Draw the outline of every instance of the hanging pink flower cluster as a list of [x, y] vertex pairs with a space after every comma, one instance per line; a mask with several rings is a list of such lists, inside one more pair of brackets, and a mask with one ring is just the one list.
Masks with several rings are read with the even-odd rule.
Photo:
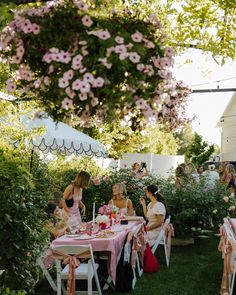
[[[14, 20], [5, 27], [0, 36], [0, 58], [4, 61], [9, 63], [15, 71], [15, 75], [6, 81], [6, 89], [10, 92], [37, 98], [46, 110], [50, 114], [56, 119], [62, 119], [69, 116], [77, 117], [80, 125], [86, 127], [116, 118], [123, 120], [124, 124], [130, 124], [138, 119], [147, 122], [166, 121], [162, 118], [170, 118], [177, 115], [181, 99], [189, 92], [188, 88], [176, 83], [170, 70], [174, 62], [174, 52], [172, 48], [165, 47], [162, 41], [164, 33], [156, 16], [152, 15], [145, 20], [125, 14], [114, 14], [106, 19], [97, 17], [94, 12], [82, 1], [62, 1], [50, 2], [40, 8], [28, 8], [15, 14]], [[187, 89], [181, 93], [180, 89]]]

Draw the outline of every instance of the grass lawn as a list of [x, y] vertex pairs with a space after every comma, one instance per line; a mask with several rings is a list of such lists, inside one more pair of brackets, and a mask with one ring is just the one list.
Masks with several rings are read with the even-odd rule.
[[[162, 295], [215, 295], [219, 294], [223, 265], [223, 261], [221, 255], [217, 248], [220, 238], [211, 234], [208, 238], [197, 238], [194, 245], [176, 246], [172, 246], [171, 260], [169, 269], [165, 266], [164, 253], [162, 246], [159, 246], [156, 253], [159, 263], [159, 271], [154, 274], [145, 274], [137, 281], [135, 289], [128, 294], [133, 295], [145, 294]], [[44, 280], [36, 287], [36, 295], [48, 295], [55, 294], [51, 289], [48, 283]], [[102, 293], [105, 295], [111, 294], [111, 292], [107, 291]]]

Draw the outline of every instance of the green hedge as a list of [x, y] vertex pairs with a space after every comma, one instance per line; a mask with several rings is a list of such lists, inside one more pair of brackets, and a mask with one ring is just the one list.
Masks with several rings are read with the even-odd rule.
[[43, 224], [45, 220], [45, 215], [44, 210], [49, 196], [44, 194], [44, 190], [37, 189], [41, 180], [33, 177], [25, 166], [25, 161], [22, 160], [18, 153], [5, 146], [0, 148], [0, 241], [0, 268], [5, 270], [1, 277], [0, 283], [1, 293], [8, 287], [12, 290], [32, 290], [38, 277], [36, 265], [36, 258], [48, 242], [48, 235], [43, 228]]

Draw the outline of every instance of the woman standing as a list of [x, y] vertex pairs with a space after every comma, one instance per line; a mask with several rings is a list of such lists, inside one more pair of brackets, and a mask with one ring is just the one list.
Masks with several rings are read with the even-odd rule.
[[133, 205], [131, 200], [127, 198], [126, 197], [127, 191], [126, 193], [126, 188], [124, 183], [117, 183], [113, 185], [112, 190], [113, 194], [113, 198], [110, 200], [108, 204], [113, 205], [119, 209], [121, 215], [126, 215], [130, 216], [134, 215]]
[[63, 207], [69, 217], [69, 223], [71, 227], [75, 227], [82, 224], [80, 209], [82, 214], [85, 214], [86, 208], [82, 201], [82, 192], [83, 188], [88, 188], [90, 181], [90, 174], [84, 171], [82, 171], [75, 177], [74, 181], [72, 181], [70, 185], [68, 185], [64, 192], [63, 197]]
[[144, 216], [148, 221], [147, 228], [146, 226], [147, 232], [147, 239], [151, 247], [155, 242], [164, 222], [168, 214], [164, 198], [163, 197], [159, 192], [159, 188], [155, 185], [149, 185], [146, 189], [146, 195], [147, 197], [150, 201], [148, 205], [146, 207], [146, 202], [143, 196], [140, 198], [140, 202], [143, 207]]

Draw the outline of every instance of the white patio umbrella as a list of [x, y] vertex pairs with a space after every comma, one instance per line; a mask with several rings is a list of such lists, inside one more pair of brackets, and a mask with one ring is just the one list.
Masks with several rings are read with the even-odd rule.
[[75, 154], [77, 156], [81, 155], [101, 157], [107, 157], [107, 152], [106, 148], [103, 144], [87, 135], [73, 128], [68, 125], [61, 122], [54, 122], [51, 117], [46, 117], [30, 119], [29, 116], [23, 116], [22, 121], [28, 131], [32, 130], [34, 128], [38, 128], [43, 127], [47, 130], [43, 134], [39, 135], [35, 135], [32, 141], [33, 147], [45, 153], [52, 153], [61, 152], [67, 155]]

